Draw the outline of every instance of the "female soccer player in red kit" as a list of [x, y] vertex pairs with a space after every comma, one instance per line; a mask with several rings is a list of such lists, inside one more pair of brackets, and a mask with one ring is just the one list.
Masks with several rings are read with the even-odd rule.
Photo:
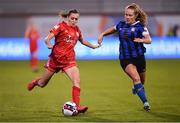
[[[72, 82], [73, 86], [72, 87], [72, 101], [75, 102], [78, 107], [78, 111], [79, 113], [83, 113], [87, 111], [88, 107], [86, 106], [81, 106], [80, 103], [80, 75], [79, 70], [76, 63], [75, 57], [75, 53], [74, 48], [78, 40], [84, 45], [93, 49], [97, 48], [100, 46], [98, 45], [94, 45], [85, 40], [84, 39], [78, 26], [76, 26], [79, 16], [79, 12], [75, 9], [71, 10], [66, 13], [61, 13], [61, 16], [66, 19], [53, 27], [48, 35], [45, 39], [45, 42], [48, 48], [53, 50], [49, 56], [48, 62], [45, 64], [46, 70], [44, 74], [43, 74], [41, 78], [33, 80], [33, 81], [28, 84], [28, 90], [30, 91], [36, 86], [42, 87], [46, 86], [46, 85], [53, 75], [61, 70], [65, 72]], [[54, 36], [55, 38], [55, 43], [53, 46], [50, 42], [50, 41]]]
[[35, 24], [32, 20], [33, 19], [29, 18], [27, 24], [28, 22], [27, 28], [25, 32], [25, 38], [28, 38], [29, 40], [30, 57], [30, 64], [33, 71], [36, 72], [38, 71], [38, 58], [37, 54], [38, 50], [38, 40], [40, 37], [39, 31], [38, 30]]

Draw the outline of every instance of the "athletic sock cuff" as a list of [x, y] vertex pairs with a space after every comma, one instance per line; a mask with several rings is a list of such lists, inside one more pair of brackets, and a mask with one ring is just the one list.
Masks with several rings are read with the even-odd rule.
[[80, 91], [80, 88], [76, 86], [73, 86], [73, 89], [79, 91]]
[[137, 83], [139, 84], [135, 84], [134, 87], [135, 91], [137, 92], [144, 88], [143, 84], [141, 83]]
[[143, 87], [143, 84], [141, 83], [137, 83], [139, 84], [134, 84], [134, 88], [138, 89]]

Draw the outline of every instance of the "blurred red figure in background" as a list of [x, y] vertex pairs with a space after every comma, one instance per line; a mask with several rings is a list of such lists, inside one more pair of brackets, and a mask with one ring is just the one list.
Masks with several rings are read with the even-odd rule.
[[37, 72], [38, 70], [38, 40], [40, 37], [40, 35], [38, 29], [36, 25], [33, 21], [32, 18], [29, 18], [27, 21], [27, 28], [25, 32], [25, 38], [28, 38], [29, 40], [30, 57], [30, 63], [32, 70], [32, 71]]

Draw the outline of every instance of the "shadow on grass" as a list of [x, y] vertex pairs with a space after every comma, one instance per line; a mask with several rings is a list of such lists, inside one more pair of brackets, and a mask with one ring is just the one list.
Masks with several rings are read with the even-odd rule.
[[154, 112], [150, 111], [149, 114], [153, 116], [158, 117], [163, 119], [163, 121], [169, 121], [174, 122], [172, 121], [176, 122], [174, 121], [180, 121], [180, 114], [176, 114], [168, 112]]
[[83, 114], [79, 114], [78, 116], [71, 117], [67, 117], [63, 116], [63, 114], [59, 111], [50, 111], [43, 110], [39, 111], [23, 111], [23, 113], [19, 114], [12, 114], [14, 115], [7, 116], [7, 114], [1, 114], [0, 119], [1, 122], [112, 122], [116, 121], [112, 119], [108, 119], [109, 117], [106, 118], [105, 113], [104, 115], [102, 111], [102, 114], [96, 114], [96, 112], [88, 112]]
[[101, 113], [96, 113], [99, 111], [89, 111], [83, 114], [84, 113], [80, 113], [78, 116], [70, 117], [63, 116], [62, 114], [58, 115], [52, 114], [54, 115], [51, 115], [52, 118], [53, 116], [55, 120], [57, 118], [60, 120], [58, 121], [71, 122], [117, 122], [117, 119], [111, 119], [113, 118], [108, 116], [115, 116], [117, 117], [121, 115], [117, 113], [113, 114], [109, 112], [111, 111], [103, 110], [105, 111], [101, 111]]
[[58, 117], [64, 121], [68, 121], [79, 122], [114, 122], [115, 120], [103, 118], [102, 115], [97, 115], [99, 114], [94, 115], [96, 114], [92, 112], [87, 112], [89, 113], [80, 114], [77, 116], [71, 117], [59, 116], [59, 115], [55, 117]]

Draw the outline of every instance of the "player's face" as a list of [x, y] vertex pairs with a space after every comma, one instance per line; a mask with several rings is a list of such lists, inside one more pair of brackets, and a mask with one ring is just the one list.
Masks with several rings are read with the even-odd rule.
[[128, 24], [132, 24], [135, 23], [136, 19], [134, 12], [134, 10], [132, 9], [127, 9], [129, 8], [125, 9], [125, 13], [124, 17], [125, 15], [125, 20]]
[[68, 17], [68, 21], [71, 26], [75, 26], [77, 23], [79, 18], [79, 14], [77, 13], [71, 13]]

